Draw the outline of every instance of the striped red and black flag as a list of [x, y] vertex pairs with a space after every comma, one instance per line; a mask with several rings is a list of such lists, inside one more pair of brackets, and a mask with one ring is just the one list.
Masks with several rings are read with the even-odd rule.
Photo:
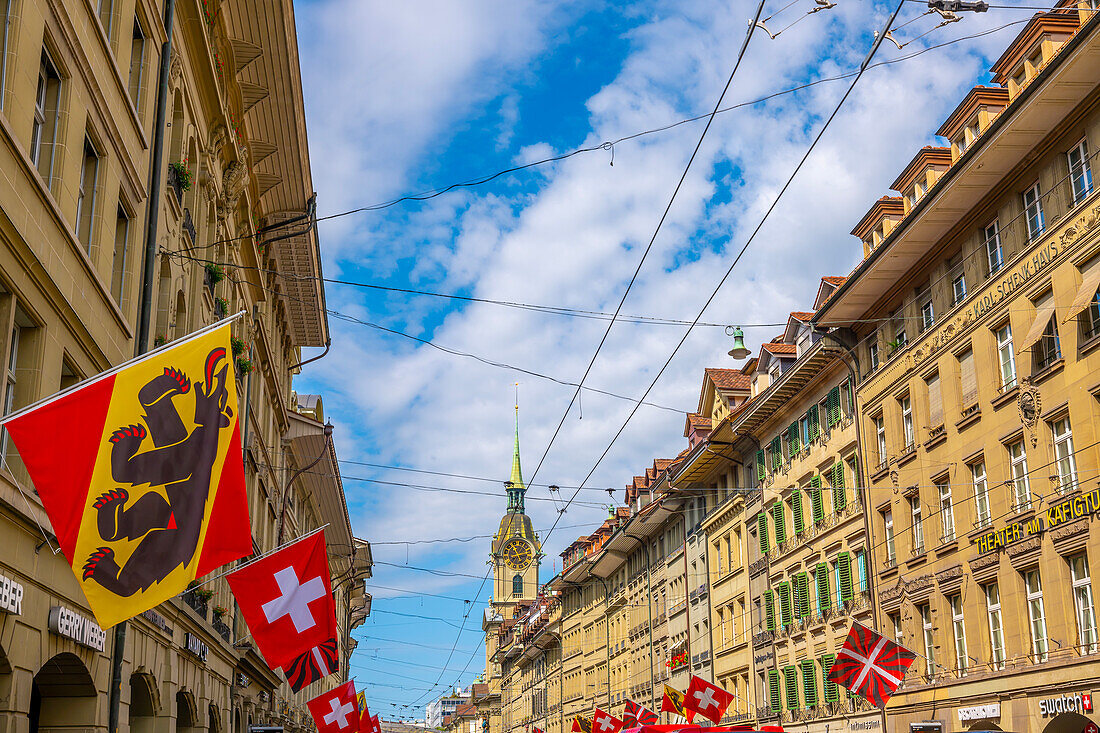
[[624, 707], [623, 718], [625, 728], [632, 728], [647, 725], [654, 725], [659, 722], [659, 718], [657, 714], [640, 705], [632, 700], [628, 699]]
[[916, 658], [915, 653], [854, 622], [846, 641], [827, 673], [827, 679], [840, 685], [864, 697], [877, 707], [883, 707], [900, 684], [907, 670]]

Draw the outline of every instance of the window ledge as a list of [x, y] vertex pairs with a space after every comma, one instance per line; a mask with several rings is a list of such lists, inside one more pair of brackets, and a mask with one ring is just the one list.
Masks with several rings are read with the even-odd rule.
[[1083, 356], [1100, 347], [1100, 333], [1091, 337], [1080, 344], [1078, 349], [1079, 355]]
[[941, 424], [928, 430], [928, 437], [924, 444], [925, 449], [926, 451], [938, 445], [946, 440], [946, 430], [944, 425]]
[[994, 398], [991, 403], [994, 409], [998, 409], [1016, 398], [1019, 392], [1019, 385], [1018, 381], [1014, 385], [1007, 389], [1003, 388], [997, 397]]
[[936, 547], [934, 551], [937, 557], [943, 557], [958, 550], [958, 538], [957, 538], [942, 542], [940, 546]]
[[1064, 369], [1065, 361], [1064, 357], [1056, 360], [1040, 371], [1032, 375], [1031, 380], [1033, 385], [1038, 385], [1050, 377]]
[[889, 465], [888, 462], [884, 462], [884, 463], [874, 468], [870, 476], [871, 480], [876, 480], [886, 475], [889, 469]]
[[981, 410], [979, 405], [974, 405], [966, 410], [964, 410], [964, 415], [956, 424], [956, 428], [960, 431], [979, 421], [981, 417]]
[[927, 551], [923, 549], [918, 553], [913, 555], [910, 559], [906, 561], [906, 565], [907, 569], [911, 569], [927, 562]]
[[916, 458], [916, 449], [919, 444], [913, 443], [905, 447], [902, 454], [897, 459], [898, 466], [904, 465]]

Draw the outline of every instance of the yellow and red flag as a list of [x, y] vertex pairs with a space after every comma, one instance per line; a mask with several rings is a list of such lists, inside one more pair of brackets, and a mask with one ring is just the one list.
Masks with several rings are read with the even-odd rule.
[[152, 352], [7, 419], [4, 423], [41, 498], [59, 542], [100, 625], [106, 628], [139, 614], [184, 591], [189, 582], [252, 552], [238, 420], [236, 383], [228, 323], [193, 335], [172, 347]]

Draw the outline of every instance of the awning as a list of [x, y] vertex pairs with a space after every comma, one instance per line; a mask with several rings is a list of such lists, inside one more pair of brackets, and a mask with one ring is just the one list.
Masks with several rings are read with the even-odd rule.
[[1090, 267], [1084, 271], [1083, 281], [1079, 290], [1063, 320], [1065, 322], [1075, 317], [1092, 303], [1100, 284], [1100, 258], [1094, 258]]
[[1017, 346], [1018, 353], [1022, 353], [1032, 347], [1041, 338], [1055, 311], [1055, 305], [1053, 297], [1049, 294], [1037, 306], [1037, 310], [1036, 317], [1031, 327], [1023, 341]]

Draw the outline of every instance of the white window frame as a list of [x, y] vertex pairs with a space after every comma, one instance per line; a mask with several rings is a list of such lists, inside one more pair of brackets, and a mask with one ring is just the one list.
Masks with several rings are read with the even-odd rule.
[[869, 344], [869, 356], [871, 371], [876, 371], [879, 367], [880, 363], [879, 350], [878, 344], [875, 341]]
[[1038, 567], [1024, 572], [1025, 588], [1028, 611], [1029, 625], [1031, 635], [1033, 662], [1045, 662], [1049, 655], [1049, 642], [1042, 593], [1042, 584], [1041, 577]]
[[1059, 493], [1065, 493], [1076, 488], [1077, 484], [1077, 473], [1070, 419], [1068, 414], [1051, 422], [1052, 436], [1059, 482]]
[[892, 510], [887, 510], [883, 512], [884, 528], [884, 535], [887, 554], [886, 559], [888, 565], [893, 565], [896, 561], [896, 554], [895, 537]]
[[1080, 653], [1095, 653], [1100, 647], [1100, 639], [1098, 635], [1093, 593], [1092, 593], [1090, 572], [1086, 552], [1068, 559], [1071, 570], [1071, 577], [1078, 634], [1078, 645]]
[[936, 668], [933, 628], [930, 605], [926, 603], [917, 607], [921, 619], [923, 636], [926, 674], [928, 680], [934, 680]]
[[912, 403], [910, 395], [906, 395], [899, 400], [902, 412], [903, 432], [905, 443], [907, 449], [913, 446], [915, 441], [912, 411]]
[[[13, 324], [11, 333], [5, 378], [2, 410], [2, 414], [6, 416], [14, 411], [15, 393], [16, 395], [18, 354], [21, 328], [18, 324]], [[8, 432], [4, 427], [0, 432], [0, 465], [6, 465], [6, 458], [8, 450]]]
[[982, 527], [989, 526], [991, 519], [986, 468], [983, 460], [970, 465], [973, 480], [976, 517], [976, 527]]
[[940, 508], [941, 526], [943, 537], [943, 542], [948, 542], [955, 539], [955, 527], [953, 501], [951, 493], [951, 484], [947, 481], [937, 484], [940, 502]]
[[1073, 202], [1076, 205], [1089, 196], [1093, 190], [1093, 185], [1090, 161], [1088, 151], [1087, 139], [1082, 138], [1076, 145], [1067, 152], [1067, 157]]
[[965, 273], [960, 269], [959, 273], [952, 281], [952, 287], [953, 305], [959, 305], [966, 297], [966, 288]]
[[994, 332], [996, 337], [1002, 383], [1001, 390], [1006, 391], [1017, 385], [1017, 373], [1013, 348], [1013, 339], [1010, 323], [1006, 322]]
[[961, 594], [956, 594], [949, 597], [949, 605], [952, 616], [952, 625], [955, 648], [955, 656], [956, 668], [961, 676], [965, 675], [969, 665], [968, 660], [965, 631], [965, 620], [962, 603]]
[[1004, 636], [998, 583], [992, 583], [983, 587], [987, 609], [987, 616], [990, 634], [990, 659], [991, 665], [994, 670], [1004, 669], [1005, 657]]
[[1024, 191], [1022, 195], [1024, 214], [1029, 240], [1033, 241], [1042, 235], [1046, 229], [1041, 194], [1038, 180], [1033, 185]]
[[994, 219], [982, 229], [982, 235], [987, 256], [988, 271], [991, 276], [1002, 268], [1004, 263], [1002, 246], [999, 234], [999, 223], [997, 219]]
[[878, 452], [879, 466], [885, 464], [887, 456], [887, 451], [884, 419], [881, 414], [873, 419], [875, 427]]
[[1014, 508], [1018, 511], [1031, 508], [1031, 498], [1025, 442], [1021, 439], [1008, 446], [1012, 474]]
[[915, 555], [925, 551], [924, 542], [922, 510], [919, 494], [909, 498], [912, 528], [913, 554]]
[[895, 614], [890, 614], [891, 623], [893, 627], [894, 637], [894, 642], [900, 646], [903, 646], [904, 633], [901, 621], [901, 616], [899, 612]]

